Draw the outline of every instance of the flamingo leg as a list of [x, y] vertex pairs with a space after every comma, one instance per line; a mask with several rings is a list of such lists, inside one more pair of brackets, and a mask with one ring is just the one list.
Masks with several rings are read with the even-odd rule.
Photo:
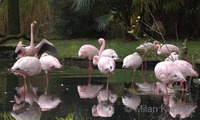
[[146, 82], [146, 51], [142, 57], [143, 61], [144, 59], [144, 65], [142, 62], [142, 77], [144, 82]]
[[49, 81], [48, 78], [48, 73], [49, 72], [45, 71], [45, 78], [46, 82], [45, 91], [45, 96], [47, 94]]
[[168, 111], [169, 101], [169, 97], [168, 88], [167, 90], [168, 85], [166, 84], [165, 88], [166, 86], [166, 96], [167, 100], [166, 103], [167, 101], [166, 106], [166, 111]]
[[184, 86], [182, 81], [180, 82], [182, 87], [181, 100], [182, 100], [184, 92]]
[[31, 84], [30, 81], [30, 77], [28, 77], [28, 84], [30, 85]]
[[108, 91], [109, 87], [110, 75], [108, 73], [107, 78], [107, 83], [106, 88]]
[[144, 58], [144, 83], [146, 80], [146, 53], [145, 51]]
[[24, 101], [25, 101], [26, 89], [26, 77], [27, 76], [23, 75], [24, 79]]
[[186, 80], [185, 83], [186, 89], [185, 90], [187, 95], [188, 91], [188, 84]]
[[110, 74], [108, 74], [107, 77], [107, 83], [106, 88], [108, 92], [107, 100], [109, 101], [109, 86], [110, 78]]
[[88, 65], [89, 63], [88, 76], [88, 83], [91, 83], [92, 70], [92, 63], [90, 59], [89, 61]]
[[132, 80], [132, 89], [134, 89], [134, 85], [135, 83], [134, 82], [134, 78], [135, 70], [133, 71]]

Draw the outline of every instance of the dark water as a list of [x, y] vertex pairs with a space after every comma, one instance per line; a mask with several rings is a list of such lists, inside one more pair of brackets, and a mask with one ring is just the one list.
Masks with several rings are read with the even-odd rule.
[[[163, 99], [163, 94], [157, 94], [152, 92], [148, 93], [140, 92], [134, 92], [130, 89], [131, 87], [131, 79], [132, 71], [128, 70], [120, 69], [116, 69], [114, 74], [111, 75], [110, 78], [109, 90], [114, 94], [118, 96], [117, 100], [113, 103], [104, 102], [109, 105], [114, 109], [114, 113], [109, 117], [93, 117], [92, 112], [92, 107], [98, 104], [97, 97], [91, 98], [80, 98], [77, 88], [78, 85], [88, 85], [88, 73], [87, 68], [79, 67], [76, 61], [69, 60], [65, 60], [61, 63], [64, 64], [62, 69], [49, 73], [48, 77], [49, 79], [49, 83], [47, 91], [46, 91], [48, 95], [56, 98], [60, 98], [61, 101], [56, 107], [46, 111], [42, 111], [38, 105], [37, 102], [33, 102], [32, 106], [29, 106], [29, 110], [37, 111], [30, 114], [25, 114], [34, 120], [33, 116], [39, 116], [41, 120], [55, 120], [57, 116], [57, 118], [64, 118], [70, 114], [74, 115], [74, 120], [101, 120], [105, 119], [114, 120], [143, 120], [147, 119], [154, 120], [169, 120], [173, 119], [167, 111], [164, 104]], [[16, 76], [11, 73], [6, 72], [6, 68], [10, 68], [14, 63], [15, 61], [9, 58], [5, 59], [1, 58], [0, 61], [0, 113], [7, 112], [8, 114], [12, 111], [14, 103], [14, 95], [18, 95], [17, 94], [15, 87], [23, 87], [23, 77]], [[191, 85], [193, 86], [189, 90], [189, 94], [182, 99], [188, 103], [194, 102], [198, 106], [187, 119], [190, 120], [198, 120], [200, 117], [200, 109], [199, 84], [199, 80], [198, 82]], [[39, 75], [32, 77], [30, 82], [31, 86], [37, 88], [37, 96], [39, 97], [45, 94], [45, 75], [42, 71]], [[107, 76], [101, 74], [98, 69], [93, 68], [93, 74], [91, 80], [91, 85], [103, 85], [102, 90], [106, 89], [107, 81]], [[138, 104], [138, 109], [133, 111], [133, 108], [127, 107], [122, 103], [122, 96], [126, 95], [128, 94], [127, 98], [131, 98], [130, 95], [137, 96], [133, 99], [140, 99], [140, 104], [137, 100], [133, 106]], [[152, 83], [157, 81], [152, 70], [147, 70], [147, 81]], [[139, 70], [135, 74], [135, 82], [143, 83]], [[177, 92], [174, 97], [177, 101], [180, 100], [180, 92]], [[87, 66], [87, 62], [82, 62], [82, 64]], [[18, 111], [18, 115], [24, 112], [23, 110], [19, 112]], [[181, 109], [186, 109], [187, 107], [183, 108]]]

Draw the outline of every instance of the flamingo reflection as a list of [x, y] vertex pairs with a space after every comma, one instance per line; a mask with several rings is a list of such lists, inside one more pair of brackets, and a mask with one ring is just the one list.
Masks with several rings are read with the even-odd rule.
[[15, 88], [17, 92], [17, 95], [14, 96], [16, 103], [20, 103], [24, 101], [30, 104], [31, 105], [35, 102], [37, 101], [38, 97], [37, 92], [37, 88], [32, 86], [31, 84], [27, 86], [27, 84], [24, 85], [26, 86], [18, 87]]
[[[169, 109], [169, 114], [174, 118], [185, 118], [190, 117], [193, 111], [197, 108], [197, 104], [194, 102], [190, 102], [180, 101], [182, 100], [176, 101], [174, 100], [174, 96], [170, 96], [169, 99], [169, 104], [168, 104], [170, 111]], [[167, 99], [164, 95], [164, 99], [163, 97], [165, 104], [166, 104]]]
[[128, 93], [128, 94], [123, 95], [122, 98], [122, 103], [127, 107], [131, 109], [136, 111], [138, 107], [141, 103], [141, 97], [139, 95], [135, 94]]
[[111, 117], [114, 113], [114, 104], [116, 101], [118, 97], [116, 94], [114, 94], [110, 91], [108, 85], [109, 87], [108, 83], [109, 85], [109, 81], [107, 78], [107, 86], [105, 90], [101, 90], [98, 95], [97, 97], [98, 101], [98, 104], [97, 105], [93, 105], [92, 110], [92, 115], [95, 117]]
[[16, 104], [18, 103], [14, 104], [13, 109], [10, 113], [13, 118], [14, 116], [15, 120], [40, 120], [41, 114], [40, 106], [39, 108], [38, 105], [34, 103], [33, 105], [27, 104], [29, 103], [22, 102], [18, 104]]
[[45, 93], [40, 96], [39, 97], [37, 102], [42, 111], [47, 111], [53, 109], [58, 106], [61, 101], [60, 98], [54, 95], [49, 94], [47, 90], [48, 90], [48, 83], [45, 90]]
[[103, 85], [93, 85], [89, 83], [88, 85], [78, 85], [77, 87], [80, 98], [91, 98], [89, 99], [95, 98], [101, 89], [102, 89]]

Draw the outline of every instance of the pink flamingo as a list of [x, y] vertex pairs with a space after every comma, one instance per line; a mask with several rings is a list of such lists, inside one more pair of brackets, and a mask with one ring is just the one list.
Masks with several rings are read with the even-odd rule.
[[[48, 75], [47, 75], [49, 71], [51, 71], [55, 69], [60, 69], [62, 66], [59, 61], [58, 59], [53, 56], [46, 53], [43, 53], [40, 59], [39, 58], [41, 65], [41, 69], [45, 71], [46, 79], [46, 86], [48, 86]], [[47, 90], [47, 87], [46, 88]]]
[[122, 68], [126, 68], [133, 69], [132, 82], [132, 88], [134, 88], [134, 74], [136, 70], [136, 69], [140, 67], [142, 63], [142, 59], [138, 53], [136, 52], [127, 56], [123, 59], [123, 63]]
[[149, 51], [154, 51], [155, 49], [154, 44], [150, 42], [146, 42], [148, 43], [144, 43], [137, 47], [136, 50], [141, 50], [145, 52], [145, 53]]
[[38, 74], [41, 72], [41, 64], [38, 58], [29, 56], [25, 56], [27, 57], [23, 57], [17, 60], [14, 64], [10, 69], [8, 69], [9, 72], [13, 72], [16, 75], [20, 75], [24, 77], [24, 91], [27, 91], [25, 90], [26, 82], [26, 77], [28, 77], [29, 78], [29, 82], [30, 82], [30, 77]]
[[179, 48], [176, 46], [172, 44], [167, 44], [161, 45], [158, 41], [154, 41], [154, 43], [152, 44], [154, 44], [157, 51], [157, 54], [160, 55], [164, 54], [167, 55], [171, 54], [173, 52], [179, 53]]
[[[184, 60], [177, 60], [173, 62], [178, 66], [178, 67], [180, 71], [183, 75], [186, 80], [186, 77], [190, 76], [191, 77], [198, 77], [198, 73], [194, 70], [192, 65], [188, 62]], [[186, 93], [188, 89], [187, 83], [186, 84]]]
[[192, 65], [188, 62], [184, 60], [177, 60], [173, 62], [177, 65], [178, 65], [178, 67], [180, 71], [184, 76], [186, 79], [187, 76], [198, 77], [198, 73], [194, 70]]
[[166, 89], [166, 93], [168, 100], [167, 104], [168, 102], [169, 104], [169, 99], [168, 90], [167, 88], [168, 84], [175, 82], [179, 82], [184, 83], [182, 82], [186, 81], [183, 75], [180, 71], [176, 64], [174, 62], [168, 61], [165, 61], [161, 62], [157, 63], [157, 64], [154, 69], [155, 74], [156, 78], [162, 82], [164, 85], [165, 83]]
[[94, 46], [92, 45], [86, 44], [82, 46], [81, 47], [78, 52], [78, 56], [82, 58], [87, 58], [89, 61], [88, 73], [89, 75], [89, 84], [91, 80], [92, 70], [92, 63], [91, 62], [94, 56], [99, 54], [99, 53], [98, 49]]
[[36, 21], [33, 21], [31, 24], [31, 37], [30, 46], [24, 47], [23, 48], [22, 41], [19, 41], [19, 42], [16, 47], [15, 51], [15, 55], [16, 59], [18, 59], [25, 56], [37, 56], [41, 54], [45, 51], [47, 50], [53, 53], [53, 54], [57, 54], [57, 50], [56, 49], [52, 43], [45, 39], [44, 39], [36, 46], [34, 45], [34, 41], [33, 28], [36, 23]]
[[[146, 80], [146, 53], [149, 51], [155, 51], [155, 47], [153, 43], [149, 42], [145, 43], [144, 43], [137, 47], [136, 50], [144, 51], [144, 54], [142, 58], [144, 59], [144, 68], [145, 66], [144, 70], [144, 75]], [[142, 72], [143, 70], [143, 65], [142, 67]]]
[[111, 49], [105, 49], [105, 43], [106, 45], [105, 40], [106, 39], [100, 38], [99, 38], [98, 42], [101, 47], [99, 51], [99, 56], [102, 57], [109, 57], [115, 60], [118, 60], [119, 58], [115, 50]]
[[94, 56], [93, 60], [93, 64], [98, 66], [98, 68], [102, 74], [107, 74], [108, 81], [107, 82], [107, 89], [108, 87], [110, 74], [114, 72], [115, 68], [115, 62], [112, 58], [108, 57], [100, 57], [97, 55], [95, 56]]
[[179, 59], [178, 57], [180, 56], [175, 52], [173, 52], [164, 60], [167, 61], [175, 61]]

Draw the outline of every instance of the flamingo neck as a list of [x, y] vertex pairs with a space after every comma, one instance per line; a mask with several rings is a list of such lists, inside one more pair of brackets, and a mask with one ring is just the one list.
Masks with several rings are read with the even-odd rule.
[[105, 48], [105, 40], [102, 38], [101, 37], [98, 41], [98, 42], [101, 46], [99, 52], [99, 57], [101, 55]]
[[159, 44], [157, 44], [157, 54], [160, 55], [161, 53], [161, 45]]
[[34, 23], [31, 23], [31, 36], [30, 47], [34, 47], [34, 32], [33, 31]]

